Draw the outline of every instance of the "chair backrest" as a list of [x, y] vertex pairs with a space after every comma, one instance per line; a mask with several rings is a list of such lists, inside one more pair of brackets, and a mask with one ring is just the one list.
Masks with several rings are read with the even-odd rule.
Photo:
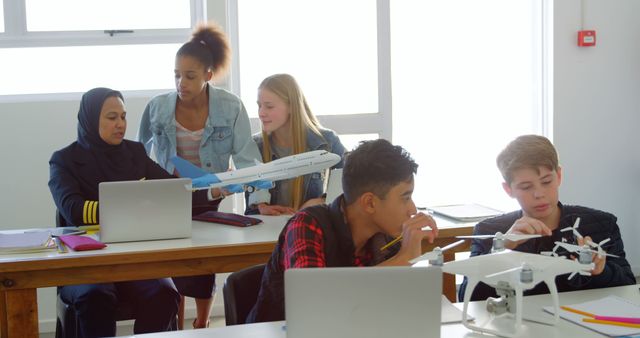
[[63, 227], [68, 225], [68, 224], [65, 218], [63, 217], [58, 209], [56, 209], [55, 219], [56, 223], [56, 227]]
[[233, 325], [244, 324], [248, 314], [256, 302], [261, 283], [262, 276], [265, 264], [262, 264], [247, 268], [231, 273], [227, 278], [223, 287], [223, 294], [225, 313], [226, 326]]

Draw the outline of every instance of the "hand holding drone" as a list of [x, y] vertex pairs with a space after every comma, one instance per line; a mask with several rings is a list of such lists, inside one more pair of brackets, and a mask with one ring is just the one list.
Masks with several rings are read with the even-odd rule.
[[[620, 257], [616, 255], [609, 254], [603, 249], [603, 245], [610, 241], [610, 238], [606, 238], [598, 243], [594, 243], [589, 236], [583, 237], [578, 230], [580, 222], [580, 218], [578, 217], [573, 226], [561, 229], [560, 232], [572, 231], [577, 244], [572, 244], [562, 241], [556, 241], [552, 251], [544, 251], [540, 253], [544, 255], [557, 257], [558, 255], [557, 250], [561, 248], [576, 255], [576, 259], [582, 264], [589, 264], [593, 262], [595, 266], [590, 275], [597, 275], [602, 272], [607, 256], [612, 257]], [[570, 280], [574, 275], [574, 274], [570, 275]]]

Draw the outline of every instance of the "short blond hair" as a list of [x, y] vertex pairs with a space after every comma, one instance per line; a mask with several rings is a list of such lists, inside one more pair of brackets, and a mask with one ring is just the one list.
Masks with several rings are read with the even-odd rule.
[[523, 135], [510, 142], [507, 146], [498, 156], [496, 160], [499, 169], [506, 183], [511, 184], [514, 171], [521, 169], [533, 169], [537, 171], [540, 167], [544, 167], [550, 170], [557, 170], [559, 166], [558, 154], [552, 143], [545, 137], [537, 135]]

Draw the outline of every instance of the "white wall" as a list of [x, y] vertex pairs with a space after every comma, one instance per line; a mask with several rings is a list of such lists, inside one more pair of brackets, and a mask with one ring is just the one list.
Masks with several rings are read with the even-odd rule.
[[[640, 273], [640, 250], [636, 244], [640, 241], [640, 153], [638, 149], [640, 134], [636, 130], [640, 125], [640, 22], [633, 17], [640, 12], [640, 0], [586, 0], [586, 27], [597, 29], [598, 41], [596, 48], [578, 48], [575, 41], [580, 19], [579, 0], [555, 1], [554, 68], [554, 140], [559, 150], [565, 175], [561, 194], [563, 202], [590, 206], [611, 212], [618, 216], [629, 260], [634, 267], [636, 274]], [[0, 213], [3, 217], [0, 229], [54, 226], [54, 206], [47, 186], [48, 174], [48, 160], [52, 152], [72, 142], [76, 134], [76, 117], [80, 94], [62, 99], [56, 97], [40, 102], [0, 103], [0, 152], [3, 158], [0, 179]], [[38, 290], [41, 330], [52, 330], [55, 321], [54, 288]], [[125, 97], [129, 123], [126, 138], [134, 139], [141, 114], [149, 96], [139, 97]]]
[[618, 217], [627, 256], [636, 274], [640, 274], [640, 153], [640, 41], [640, 21], [636, 18], [640, 10], [640, 0], [587, 0], [584, 7], [585, 29], [596, 29], [597, 43], [595, 47], [577, 47], [577, 32], [580, 28], [580, 0], [555, 1], [554, 40], [554, 138], [564, 170], [564, 179], [561, 190], [561, 200], [567, 203], [584, 205], [611, 212]]

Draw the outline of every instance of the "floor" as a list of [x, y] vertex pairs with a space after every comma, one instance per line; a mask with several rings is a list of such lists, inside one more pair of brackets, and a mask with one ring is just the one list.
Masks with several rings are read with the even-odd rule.
[[[133, 335], [133, 327], [132, 323], [122, 326], [118, 326], [117, 331], [117, 336], [122, 336]], [[210, 327], [218, 327], [225, 326], [225, 321], [224, 317], [212, 317]], [[55, 338], [55, 332], [49, 332], [47, 333], [41, 333], [39, 337], [42, 338]], [[189, 323], [186, 323], [190, 320], [186, 318], [185, 323], [185, 329], [191, 329]]]

